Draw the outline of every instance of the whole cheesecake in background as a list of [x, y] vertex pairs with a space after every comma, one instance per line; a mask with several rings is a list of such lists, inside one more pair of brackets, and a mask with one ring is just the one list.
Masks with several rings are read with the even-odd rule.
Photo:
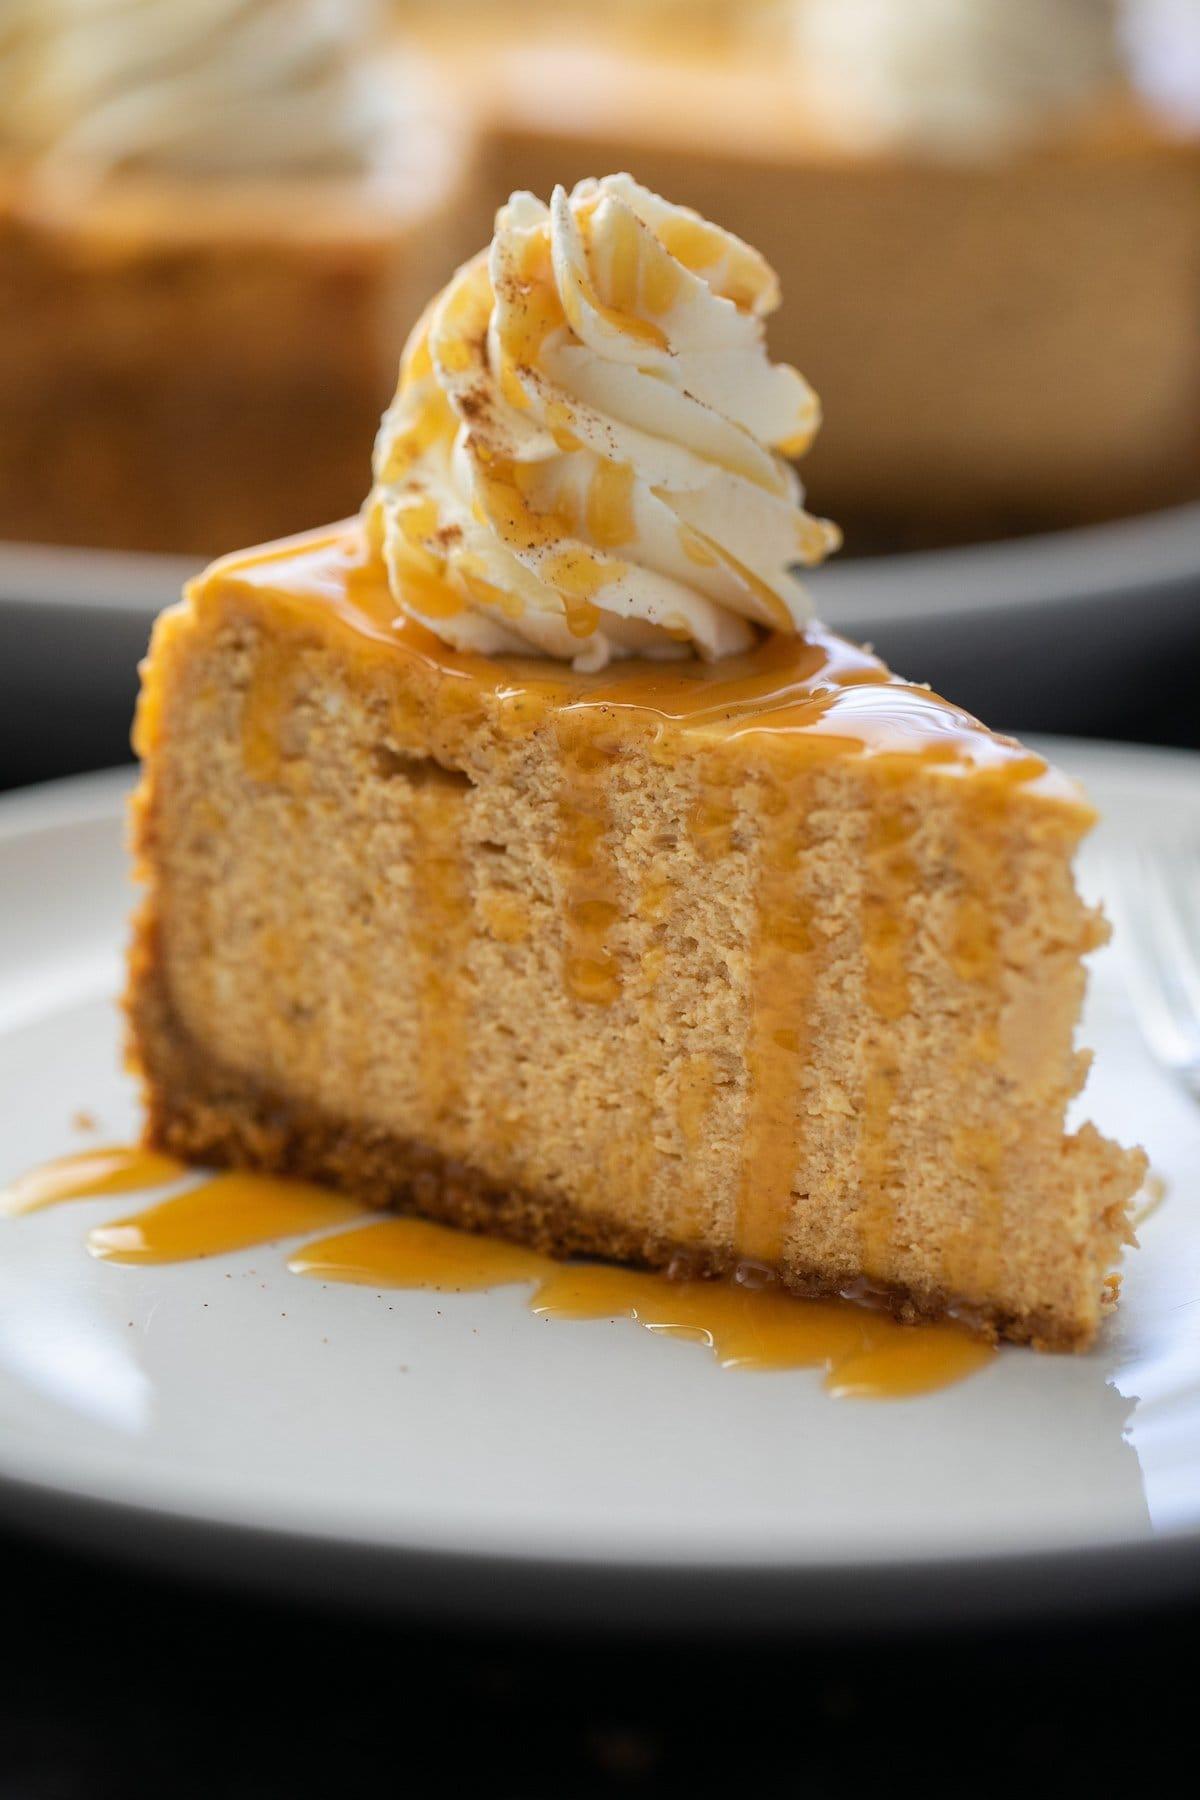
[[352, 509], [361, 491], [361, 441], [373, 430], [394, 378], [394, 347], [429, 292], [470, 246], [459, 237], [475, 174], [472, 147], [426, 67], [383, 41], [377, 7], [360, 2], [332, 7], [315, 0], [58, 0], [17, 2], [0, 31], [0, 92], [10, 96], [0, 122], [0, 537], [121, 548], [207, 553]]
[[1200, 493], [1200, 117], [1163, 111], [1132, 82], [1129, 40], [1141, 10], [1086, 0], [791, 0], [791, 4], [707, 5], [698, 17], [667, 3], [582, 17], [573, 9], [468, 9], [470, 30], [449, 28], [463, 7], [441, 7], [424, 31], [481, 123], [492, 203], [519, 186], [542, 192], [600, 166], [632, 166], [649, 185], [720, 219], [762, 248], [782, 277], [789, 308], [771, 330], [774, 351], [804, 366], [824, 398], [829, 421], [808, 467], [811, 490], [842, 521], [850, 550], [963, 540], [1080, 523], [1171, 503]]
[[780, 298], [774, 273], [748, 245], [621, 176], [503, 207], [490, 251], [463, 267], [414, 329], [376, 446], [374, 487], [361, 519], [216, 563], [156, 625], [135, 732], [144, 772], [134, 814], [143, 899], [131, 959], [129, 1017], [151, 1144], [199, 1160], [316, 1177], [364, 1199], [549, 1248], [714, 1273], [747, 1266], [799, 1293], [867, 1293], [911, 1316], [960, 1311], [995, 1333], [1052, 1347], [1084, 1347], [1096, 1330], [1145, 1160], [1063, 1120], [1088, 1064], [1073, 1045], [1087, 953], [1105, 934], [1072, 885], [1071, 855], [1093, 818], [1079, 791], [1035, 756], [815, 624], [797, 570], [836, 546], [836, 529], [807, 513], [792, 464], [818, 426], [816, 397], [794, 369], [768, 361], [762, 326]]

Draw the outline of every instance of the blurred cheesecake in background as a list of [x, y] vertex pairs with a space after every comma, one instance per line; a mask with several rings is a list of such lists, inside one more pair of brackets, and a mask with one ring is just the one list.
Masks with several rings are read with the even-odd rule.
[[473, 239], [459, 237], [476, 173], [470, 144], [427, 69], [392, 44], [388, 18], [365, 0], [7, 0], [0, 24], [0, 537], [95, 546], [203, 553], [355, 509], [364, 455], [392, 386], [395, 341]]
[[813, 502], [843, 520], [849, 550], [1013, 534], [1153, 508], [1200, 492], [1200, 128], [1152, 103], [1131, 78], [1128, 38], [1147, 5], [1122, 11], [1110, 0], [712, 0], [690, 7], [681, 0], [597, 10], [527, 3], [515, 8], [450, 5], [402, 8], [448, 65], [484, 130], [489, 203], [522, 186], [539, 193], [599, 166], [619, 166], [756, 242], [779, 271], [791, 304], [771, 347], [809, 371], [830, 419], [807, 466]]

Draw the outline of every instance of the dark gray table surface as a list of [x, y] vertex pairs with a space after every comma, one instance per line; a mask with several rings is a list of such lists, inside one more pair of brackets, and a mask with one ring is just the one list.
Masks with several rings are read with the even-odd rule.
[[329, 1610], [291, 1607], [132, 1575], [13, 1540], [4, 1545], [7, 1652], [0, 1712], [0, 1795], [5, 1800], [295, 1800], [305, 1796], [478, 1795], [481, 1800], [571, 1800], [596, 1795], [811, 1797], [922, 1793], [1000, 1797], [1164, 1792], [1169, 1770], [1191, 1769], [1195, 1604], [1101, 1620], [1089, 1628], [893, 1635], [863, 1643], [829, 1636], [750, 1641], [717, 1635], [694, 1641], [448, 1632], [434, 1621], [400, 1626]]

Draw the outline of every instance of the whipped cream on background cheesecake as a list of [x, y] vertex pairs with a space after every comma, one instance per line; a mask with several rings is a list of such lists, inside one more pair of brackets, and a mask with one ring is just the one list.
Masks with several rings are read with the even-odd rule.
[[799, 57], [802, 103], [829, 131], [864, 143], [969, 156], [994, 154], [1047, 132], [1058, 137], [1098, 103], [1121, 94], [1125, 79], [1115, 0], [974, 0], [796, 0], [795, 47]]
[[396, 45], [380, 0], [46, 0], [45, 5], [17, 5], [27, 21], [13, 48], [24, 88], [10, 134], [47, 182], [97, 183], [116, 173], [212, 180], [376, 178], [387, 182], [418, 173], [431, 154], [425, 141], [451, 130], [452, 103], [422, 59]]

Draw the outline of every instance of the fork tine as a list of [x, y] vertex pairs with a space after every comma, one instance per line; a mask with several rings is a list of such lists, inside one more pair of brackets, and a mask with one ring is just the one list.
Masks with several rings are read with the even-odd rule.
[[1192, 844], [1185, 854], [1173, 860], [1171, 866], [1175, 876], [1175, 897], [1177, 914], [1190, 951], [1189, 965], [1196, 977], [1197, 1013], [1200, 1017], [1200, 845]]
[[[1143, 852], [1143, 870], [1154, 919], [1160, 933], [1160, 954], [1168, 959], [1179, 997], [1181, 1017], [1190, 1023], [1192, 1032], [1200, 1038], [1200, 963], [1190, 940], [1187, 899], [1184, 870], [1190, 870], [1190, 859], [1168, 858]], [[1193, 887], [1193, 894], [1200, 893], [1200, 888]]]
[[1111, 879], [1105, 883], [1114, 914], [1115, 935], [1129, 991], [1148, 1045], [1158, 1060], [1185, 1083], [1192, 1095], [1200, 1099], [1200, 960], [1191, 942], [1195, 897], [1200, 891], [1196, 860], [1191, 854], [1167, 857], [1145, 848], [1136, 848], [1108, 866]]

